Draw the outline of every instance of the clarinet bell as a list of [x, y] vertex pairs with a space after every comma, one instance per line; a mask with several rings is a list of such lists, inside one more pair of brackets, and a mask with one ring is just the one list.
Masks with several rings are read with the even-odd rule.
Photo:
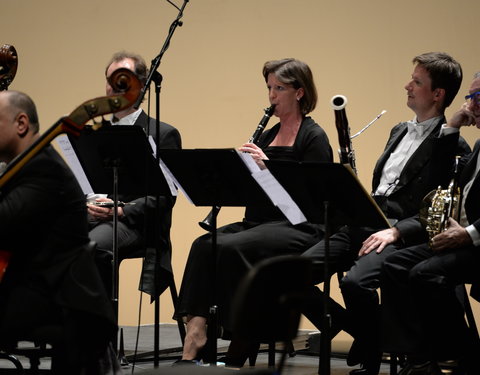
[[213, 222], [214, 218], [216, 218], [219, 212], [221, 207], [217, 206], [214, 206], [210, 212], [205, 218], [203, 221], [198, 222], [201, 228], [209, 232], [213, 232]]

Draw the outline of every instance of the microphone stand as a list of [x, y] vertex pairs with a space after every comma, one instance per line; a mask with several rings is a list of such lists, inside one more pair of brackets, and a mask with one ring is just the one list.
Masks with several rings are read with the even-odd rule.
[[[160, 64], [163, 55], [170, 45], [170, 41], [176, 28], [183, 25], [181, 19], [183, 16], [183, 12], [189, 0], [185, 0], [176, 18], [170, 26], [168, 35], [160, 52], [152, 61], [145, 84], [142, 88], [133, 108], [138, 109], [143, 101], [146, 93], [150, 86], [152, 81], [155, 82], [156, 104], [155, 140], [156, 148], [156, 161], [158, 166], [160, 160], [159, 156], [160, 142], [160, 99], [161, 83], [163, 79], [162, 75], [157, 70]], [[155, 317], [154, 326], [154, 367], [159, 367], [159, 297], [155, 290], [155, 302], [154, 313]], [[156, 198], [156, 211], [155, 219], [159, 220], [161, 212], [160, 207], [160, 197], [158, 191], [155, 196]], [[157, 238], [156, 245], [156, 263], [160, 258], [160, 246]], [[154, 282], [156, 288], [158, 274], [157, 270], [155, 270]]]
[[[156, 162], [158, 166], [160, 159], [158, 150], [160, 149], [160, 94], [163, 77], [159, 72], [153, 70], [152, 79], [155, 84], [155, 99], [156, 115], [155, 130], [156, 158]], [[155, 290], [154, 307], [154, 366], [155, 368], [159, 366], [159, 353], [160, 349], [159, 342], [160, 337], [159, 328], [160, 323], [159, 319], [160, 309], [160, 305], [159, 301], [160, 297]], [[160, 196], [158, 192], [155, 194], [156, 200], [155, 219], [158, 224], [160, 221], [161, 210], [160, 207]], [[156, 238], [156, 264], [159, 264], [160, 256], [160, 238]], [[155, 268], [154, 277], [155, 289], [158, 284], [158, 272]]]
[[146, 93], [146, 91], [149, 87], [153, 78], [153, 76], [157, 70], [159, 66], [164, 53], [165, 53], [168, 48], [170, 44], [170, 41], [177, 27], [183, 25], [181, 19], [183, 16], [183, 12], [189, 0], [184, 0], [183, 4], [179, 11], [177, 18], [174, 20], [169, 29], [169, 32], [160, 52], [152, 61], [152, 64], [146, 82], [144, 86], [141, 90], [138, 98], [134, 105], [134, 109], [138, 109], [144, 98]]

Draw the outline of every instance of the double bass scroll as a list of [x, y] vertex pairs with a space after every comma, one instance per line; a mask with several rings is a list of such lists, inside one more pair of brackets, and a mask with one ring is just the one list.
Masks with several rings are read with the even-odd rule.
[[18, 56], [14, 46], [8, 44], [4, 44], [0, 49], [0, 91], [7, 90], [9, 86], [12, 82], [16, 74], [17, 69], [18, 65]]
[[[36, 155], [54, 139], [60, 134], [67, 133], [78, 136], [85, 126], [86, 122], [96, 117], [111, 113], [117, 112], [132, 105], [139, 95], [141, 86], [140, 82], [133, 72], [125, 68], [121, 68], [113, 72], [109, 79], [109, 84], [119, 93], [114, 95], [96, 98], [85, 102], [74, 110], [71, 114], [60, 119], [25, 150], [11, 161], [0, 174], [0, 189], [16, 175], [28, 161]], [[0, 282], [6, 270], [12, 253], [6, 250], [0, 250]], [[99, 127], [93, 127], [95, 131]]]
[[[101, 97], [89, 100], [76, 108], [71, 114], [60, 119], [24, 151], [11, 161], [0, 176], [0, 189], [34, 156], [59, 135], [65, 133], [69, 133], [75, 136], [79, 136], [87, 121], [99, 116], [120, 111], [132, 105], [139, 94], [141, 85], [137, 77], [129, 70], [125, 68], [121, 68], [114, 71], [110, 77], [110, 85], [119, 93], [111, 96]], [[94, 126], [94, 130], [99, 128]]]

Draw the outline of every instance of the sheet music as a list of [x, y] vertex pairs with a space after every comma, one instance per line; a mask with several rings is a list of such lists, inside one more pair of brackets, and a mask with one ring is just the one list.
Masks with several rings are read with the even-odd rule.
[[288, 193], [268, 169], [260, 169], [249, 153], [237, 152], [251, 172], [253, 177], [273, 202], [275, 206], [279, 208], [286, 217], [291, 223], [293, 225], [299, 224], [307, 221], [307, 220], [303, 213]]
[[246, 152], [241, 152], [237, 151], [237, 153], [243, 161], [252, 174], [256, 172], [262, 171], [258, 165], [254, 160], [251, 154]]
[[66, 134], [64, 134], [57, 137], [55, 141], [61, 150], [64, 157], [67, 163], [77, 179], [85, 195], [92, 194], [94, 193], [92, 188], [85, 173], [75, 152]]
[[[178, 195], [177, 186], [179, 186], [180, 185], [163, 161], [160, 159], [159, 165], [162, 172], [169, 187], [172, 196], [176, 196]], [[148, 138], [150, 144], [152, 148], [154, 157], [156, 158], [156, 144], [151, 134]], [[183, 190], [181, 191], [185, 194]]]

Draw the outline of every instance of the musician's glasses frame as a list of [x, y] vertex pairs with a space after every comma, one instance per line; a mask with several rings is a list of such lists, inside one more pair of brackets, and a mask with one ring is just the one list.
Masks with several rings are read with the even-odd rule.
[[475, 92], [466, 96], [465, 95], [465, 100], [470, 102], [474, 101], [473, 102], [478, 105], [480, 104], [480, 91], [476, 91], [478, 92]]

